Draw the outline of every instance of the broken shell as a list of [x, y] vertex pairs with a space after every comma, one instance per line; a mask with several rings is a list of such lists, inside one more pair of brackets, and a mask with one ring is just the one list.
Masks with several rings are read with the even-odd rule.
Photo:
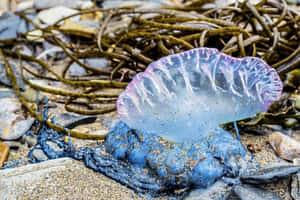
[[279, 132], [273, 132], [273, 133], [269, 135], [269, 142], [278, 155], [280, 157], [286, 160], [293, 161], [293, 159], [298, 158], [300, 158], [300, 142], [290, 137]]
[[1, 142], [0, 143], [0, 170], [6, 160], [9, 152], [9, 145], [8, 147], [5, 143]]

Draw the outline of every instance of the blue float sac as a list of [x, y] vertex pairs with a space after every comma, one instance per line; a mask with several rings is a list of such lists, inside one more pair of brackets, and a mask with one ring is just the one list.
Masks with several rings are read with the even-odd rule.
[[117, 159], [122, 160], [135, 167], [139, 168], [146, 168], [152, 170], [153, 174], [159, 178], [166, 185], [171, 188], [181, 188], [191, 186], [206, 188], [211, 185], [218, 179], [225, 175], [228, 176], [236, 176], [239, 172], [240, 168], [240, 161], [246, 154], [245, 150], [241, 143], [237, 140], [229, 133], [221, 128], [217, 128], [204, 135], [197, 141], [185, 143], [172, 143], [155, 134], [144, 133], [129, 128], [124, 122], [120, 121], [108, 134], [106, 138], [105, 145], [106, 151], [111, 154]]

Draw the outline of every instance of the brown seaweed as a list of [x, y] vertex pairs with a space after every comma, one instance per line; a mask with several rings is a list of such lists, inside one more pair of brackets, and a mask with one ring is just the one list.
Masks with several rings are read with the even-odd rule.
[[[135, 74], [145, 70], [148, 64], [164, 56], [203, 46], [216, 48], [225, 53], [236, 57], [253, 56], [260, 57], [277, 70], [280, 75], [286, 74], [299, 66], [300, 38], [300, 14], [286, 5], [285, 1], [273, 1], [263, 0], [255, 5], [248, 3], [238, 3], [219, 8], [205, 8], [205, 5], [212, 1], [195, 1], [185, 4], [181, 7], [172, 7], [155, 9], [117, 8], [104, 9], [100, 8], [84, 10], [59, 20], [53, 25], [42, 28], [31, 20], [22, 12], [15, 13], [30, 23], [34, 25], [36, 29], [42, 31], [42, 38], [53, 45], [60, 47], [63, 51], [64, 55], [69, 59], [62, 74], [57, 74], [45, 60], [22, 54], [11, 50], [12, 45], [20, 43], [30, 43], [24, 33], [13, 39], [0, 41], [3, 55], [39, 65], [53, 76], [46, 76], [33, 69], [20, 66], [22, 70], [30, 73], [33, 77], [57, 81], [69, 86], [79, 88], [77, 92], [43, 87], [37, 85], [31, 82], [23, 76], [24, 82], [37, 90], [68, 98], [64, 101], [66, 110], [83, 114], [101, 114], [113, 111], [117, 108], [113, 105], [119, 93], [107, 93], [105, 89], [125, 88], [127, 84]], [[95, 32], [73, 31], [65, 31], [61, 29], [64, 22], [77, 15], [94, 14], [101, 11], [103, 17], [99, 27]], [[108, 71], [96, 69], [80, 61], [80, 59], [88, 57], [104, 57], [110, 60], [112, 70]], [[74, 61], [88, 71], [91, 77], [100, 77], [96, 79], [81, 78], [74, 80], [66, 77], [69, 67]], [[243, 124], [252, 125], [269, 118], [299, 117], [298, 113], [286, 112], [282, 111], [260, 114], [255, 122]], [[78, 105], [82, 98], [87, 99], [90, 109], [75, 109], [72, 104]], [[116, 23], [127, 23], [121, 20], [125, 16], [131, 20], [124, 28], [111, 29]], [[72, 39], [70, 45], [60, 38], [59, 34], [68, 36]], [[92, 105], [99, 104], [99, 97], [105, 108], [98, 109]], [[26, 101], [20, 97], [21, 102], [26, 106]], [[33, 114], [37, 119], [41, 120], [41, 118]]]

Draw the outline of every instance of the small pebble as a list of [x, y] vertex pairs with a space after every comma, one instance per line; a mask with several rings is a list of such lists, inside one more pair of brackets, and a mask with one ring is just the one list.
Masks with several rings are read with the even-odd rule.
[[37, 99], [37, 94], [38, 96], [39, 103], [40, 101], [41, 103], [44, 98], [44, 95], [41, 95], [40, 92], [38, 92], [34, 89], [30, 87], [28, 88], [27, 88], [23, 94], [24, 97], [28, 102], [35, 103]]
[[249, 144], [248, 143], [247, 148], [251, 153], [256, 153], [261, 151], [261, 147], [256, 144]]
[[72, 129], [76, 127], [77, 126], [85, 124], [93, 123], [97, 118], [97, 116], [91, 116], [93, 115], [87, 116], [85, 116], [76, 114], [66, 113], [62, 113], [56, 117], [56, 121], [57, 125], [70, 129]]
[[295, 104], [295, 108], [300, 111], [300, 95], [297, 95], [296, 97]]
[[33, 123], [34, 122], [34, 118], [28, 118], [26, 119], [23, 112], [21, 108], [21, 103], [18, 102], [18, 100], [11, 98], [4, 98], [0, 99], [0, 117], [1, 121], [0, 132], [0, 138], [4, 140], [14, 140], [19, 138], [23, 136], [29, 129]]
[[296, 158], [300, 158], [300, 142], [290, 137], [279, 132], [272, 132], [274, 133], [270, 134], [268, 140], [271, 145], [276, 152], [278, 156], [282, 158], [283, 159], [291, 161]]
[[22, 145], [18, 142], [14, 141], [5, 141], [4, 143], [11, 148], [15, 148], [16, 149], [20, 147]]
[[[70, 76], [82, 76], [87, 74], [86, 70], [77, 63], [75, 62], [70, 66], [69, 70]], [[83, 59], [79, 59], [79, 61], [83, 62]]]
[[286, 128], [290, 128], [296, 125], [298, 122], [295, 118], [286, 118], [284, 122], [284, 124]]
[[0, 98], [8, 98], [16, 96], [15, 95], [14, 91], [10, 89], [6, 88], [1, 88], [0, 91]]
[[[12, 60], [9, 60], [9, 63], [12, 69], [12, 70], [17, 78], [18, 85], [21, 90], [24, 90], [25, 88], [25, 84], [21, 76], [21, 72], [19, 67], [17, 66], [17, 62], [18, 61], [10, 59]], [[12, 87], [12, 85], [7, 75], [4, 62], [2, 61], [0, 61], [0, 83], [6, 86], [11, 87]]]
[[101, 135], [106, 136], [108, 132], [107, 130], [98, 130], [92, 133], [95, 135]]
[[59, 147], [56, 143], [49, 141], [45, 142], [48, 144], [50, 148], [57, 152], [59, 151], [63, 151], [63, 149]]
[[297, 158], [293, 159], [293, 164], [296, 165], [300, 165], [300, 158]]
[[45, 154], [41, 149], [35, 149], [34, 151], [33, 149], [32, 156], [38, 161], [43, 161], [48, 160], [48, 158]]
[[[57, 6], [52, 8], [46, 9], [38, 13], [38, 14], [36, 17], [35, 22], [41, 22], [42, 24], [51, 25], [52, 25], [57, 21], [67, 16], [74, 14], [78, 12], [77, 10], [62, 6]], [[76, 16], [71, 18], [72, 20], [75, 19], [75, 21], [81, 18], [79, 17], [81, 16]]]
[[298, 174], [293, 175], [291, 185], [291, 196], [292, 196], [294, 200], [299, 200], [300, 198], [300, 172], [296, 173]]
[[37, 142], [37, 138], [33, 136], [29, 135], [23, 135], [22, 139], [21, 137], [21, 142], [22, 144], [26, 143], [28, 146], [29, 147], [35, 146]]
[[43, 36], [43, 32], [40, 30], [33, 30], [31, 31], [26, 34], [26, 38], [30, 41], [35, 42], [43, 42], [44, 40]]
[[2, 168], [2, 165], [3, 167], [5, 161], [6, 161], [9, 151], [9, 145], [8, 147], [5, 143], [1, 142], [0, 143], [0, 168]]

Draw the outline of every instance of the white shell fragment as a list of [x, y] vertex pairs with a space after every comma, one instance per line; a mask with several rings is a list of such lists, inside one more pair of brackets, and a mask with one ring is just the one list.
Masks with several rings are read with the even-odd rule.
[[280, 158], [287, 160], [292, 161], [295, 159], [300, 159], [300, 141], [298, 141], [290, 137], [279, 132], [275, 132], [269, 135], [269, 142]]

